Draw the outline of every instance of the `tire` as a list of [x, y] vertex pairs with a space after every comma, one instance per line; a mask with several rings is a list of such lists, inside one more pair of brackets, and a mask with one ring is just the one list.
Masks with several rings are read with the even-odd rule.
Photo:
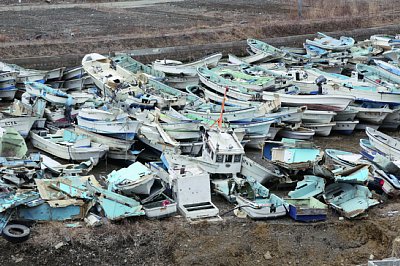
[[20, 243], [25, 241], [29, 239], [30, 234], [30, 230], [27, 226], [19, 224], [9, 224], [3, 229], [2, 234], [3, 238], [12, 243]]

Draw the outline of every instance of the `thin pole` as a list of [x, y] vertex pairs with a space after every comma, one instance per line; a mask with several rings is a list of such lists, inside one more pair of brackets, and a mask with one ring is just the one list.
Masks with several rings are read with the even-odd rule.
[[303, 0], [298, 0], [298, 16], [301, 20], [302, 16], [302, 8], [303, 2], [302, 4]]

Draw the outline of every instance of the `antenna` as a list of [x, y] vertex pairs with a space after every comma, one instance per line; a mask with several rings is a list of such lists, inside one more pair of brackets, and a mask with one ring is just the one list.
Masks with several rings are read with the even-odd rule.
[[223, 116], [223, 115], [225, 104], [227, 92], [229, 91], [229, 87], [226, 87], [225, 90], [223, 100], [221, 106], [221, 110], [219, 119], [218, 119], [210, 126], [212, 127], [217, 123], [219, 128], [221, 129], [222, 128]]

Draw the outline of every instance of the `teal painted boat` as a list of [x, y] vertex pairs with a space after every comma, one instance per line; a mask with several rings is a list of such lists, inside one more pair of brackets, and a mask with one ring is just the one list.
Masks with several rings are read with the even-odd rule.
[[332, 207], [337, 210], [340, 214], [347, 218], [354, 218], [364, 213], [369, 208], [378, 204], [380, 202], [372, 198], [372, 194], [367, 187], [359, 185], [354, 185], [346, 183], [334, 183], [327, 186], [325, 191], [324, 198], [327, 203]]
[[112, 58], [113, 62], [114, 62], [119, 66], [127, 71], [131, 72], [134, 74], [138, 74], [143, 73], [151, 76], [158, 79], [164, 79], [165, 77], [165, 73], [161, 71], [156, 70], [140, 62], [135, 60], [130, 56], [127, 54], [125, 55], [118, 55]]
[[323, 193], [325, 188], [325, 180], [322, 178], [317, 176], [311, 175], [305, 175], [303, 180], [298, 182], [294, 191], [290, 191], [288, 194], [289, 197], [293, 199], [306, 199], [308, 198], [317, 196]]

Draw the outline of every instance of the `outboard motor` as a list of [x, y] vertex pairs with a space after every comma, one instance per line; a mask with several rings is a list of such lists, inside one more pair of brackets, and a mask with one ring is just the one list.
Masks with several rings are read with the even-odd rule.
[[315, 81], [315, 82], [318, 87], [318, 94], [322, 95], [323, 94], [322, 91], [322, 84], [326, 83], [327, 81], [327, 79], [322, 75], [318, 77]]

